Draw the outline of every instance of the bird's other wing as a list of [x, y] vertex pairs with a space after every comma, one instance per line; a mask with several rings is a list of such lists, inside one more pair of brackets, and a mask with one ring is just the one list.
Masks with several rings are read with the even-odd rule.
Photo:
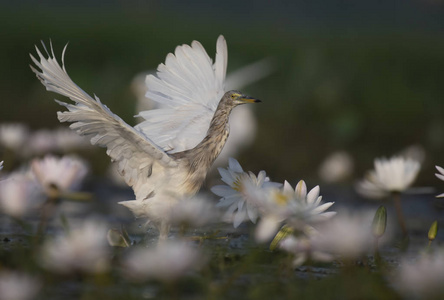
[[58, 117], [61, 122], [74, 122], [69, 126], [78, 133], [91, 139], [91, 143], [107, 148], [107, 153], [114, 162], [118, 163], [118, 169], [128, 185], [132, 186], [137, 195], [137, 191], [145, 182], [150, 175], [155, 162], [164, 167], [172, 167], [177, 164], [165, 151], [142, 133], [126, 123], [119, 117], [111, 112], [105, 105], [101, 103], [98, 97], [92, 98], [71, 80], [65, 69], [64, 62], [65, 47], [62, 54], [62, 68], [56, 59], [51, 44], [51, 55], [46, 50], [46, 46], [42, 43], [47, 54], [47, 58], [36, 48], [40, 61], [30, 55], [33, 62], [40, 70], [35, 69], [32, 65], [31, 68], [48, 91], [55, 92], [71, 99], [75, 105], [55, 100], [61, 105], [66, 107], [69, 111], [58, 112]]
[[225, 78], [227, 63], [227, 45], [223, 36], [219, 36], [216, 46], [216, 58], [214, 64], [201, 44], [194, 40], [191, 45], [178, 46], [173, 54], [168, 54], [165, 63], [158, 66], [157, 76], [147, 75], [146, 82], [148, 91], [145, 96], [161, 104], [163, 108], [150, 111], [142, 112], [138, 115], [147, 120], [139, 124], [136, 128], [141, 130], [161, 147], [171, 147], [173, 152], [183, 151], [194, 147], [204, 138], [217, 106], [225, 91]]
[[226, 78], [226, 90], [242, 90], [244, 87], [254, 83], [272, 74], [277, 69], [276, 62], [273, 57], [268, 57], [247, 65], [230, 73]]

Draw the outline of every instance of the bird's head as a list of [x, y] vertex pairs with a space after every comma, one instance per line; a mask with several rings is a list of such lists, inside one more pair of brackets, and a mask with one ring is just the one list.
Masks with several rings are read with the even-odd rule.
[[228, 103], [232, 105], [232, 106], [236, 106], [242, 104], [251, 103], [255, 103], [262, 102], [258, 99], [256, 99], [246, 95], [238, 91], [233, 90], [225, 93], [224, 97]]

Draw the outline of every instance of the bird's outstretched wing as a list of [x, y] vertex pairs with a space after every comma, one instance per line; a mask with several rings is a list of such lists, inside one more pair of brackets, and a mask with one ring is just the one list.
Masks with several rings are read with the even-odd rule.
[[177, 164], [165, 151], [142, 133], [126, 123], [119, 117], [111, 112], [109, 108], [102, 104], [97, 96], [92, 98], [71, 80], [65, 69], [64, 62], [65, 47], [62, 54], [62, 67], [56, 59], [51, 44], [51, 54], [47, 51], [45, 45], [42, 43], [47, 54], [47, 58], [36, 48], [40, 61], [30, 55], [34, 63], [40, 70], [35, 69], [32, 65], [31, 68], [48, 91], [55, 92], [71, 99], [75, 105], [55, 100], [60, 104], [66, 107], [68, 111], [58, 113], [58, 117], [61, 122], [74, 122], [69, 126], [81, 135], [89, 136], [91, 143], [107, 148], [107, 153], [114, 162], [118, 163], [118, 169], [128, 185], [132, 186], [138, 198], [144, 195], [137, 195], [153, 170], [153, 164], [158, 164], [163, 167], [172, 167]]
[[146, 120], [135, 127], [141, 130], [157, 144], [165, 149], [169, 149], [171, 153], [187, 150], [193, 148], [204, 138], [217, 106], [225, 91], [224, 86], [227, 63], [227, 45], [223, 36], [219, 36], [216, 47], [216, 58], [214, 64], [203, 47], [199, 42], [194, 41], [189, 45], [178, 46], [173, 54], [168, 54], [165, 63], [158, 66], [157, 76], [147, 75], [146, 82], [148, 91], [146, 96], [154, 101], [161, 103], [164, 108], [141, 112], [138, 114]]

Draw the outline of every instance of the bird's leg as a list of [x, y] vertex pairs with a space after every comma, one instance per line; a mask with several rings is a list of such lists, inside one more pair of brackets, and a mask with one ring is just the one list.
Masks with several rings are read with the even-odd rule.
[[162, 221], [160, 225], [160, 229], [159, 242], [162, 241], [166, 240], [168, 238], [168, 234], [170, 229], [168, 222]]

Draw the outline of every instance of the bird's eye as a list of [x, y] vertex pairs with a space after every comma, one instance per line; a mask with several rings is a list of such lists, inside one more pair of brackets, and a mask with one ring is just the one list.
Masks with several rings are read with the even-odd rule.
[[232, 94], [231, 97], [233, 99], [235, 99], [236, 95], [237, 94]]

